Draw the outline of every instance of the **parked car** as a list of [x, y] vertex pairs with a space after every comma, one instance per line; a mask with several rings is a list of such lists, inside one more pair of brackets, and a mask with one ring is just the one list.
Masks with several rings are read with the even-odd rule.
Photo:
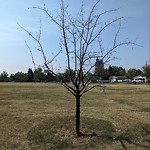
[[146, 83], [147, 79], [145, 78], [147, 77], [137, 76], [133, 78], [132, 83]]
[[131, 83], [133, 81], [130, 79], [125, 79], [123, 80], [122, 81], [122, 82], [126, 82]]
[[135, 79], [131, 81], [133, 82], [131, 83], [144, 83], [144, 80], [137, 79]]

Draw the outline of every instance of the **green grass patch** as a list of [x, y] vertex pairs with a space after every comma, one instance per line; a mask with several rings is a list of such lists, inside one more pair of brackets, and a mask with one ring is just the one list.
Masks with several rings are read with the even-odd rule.
[[140, 110], [143, 112], [149, 112], [150, 114], [150, 106], [148, 107], [146, 107]]

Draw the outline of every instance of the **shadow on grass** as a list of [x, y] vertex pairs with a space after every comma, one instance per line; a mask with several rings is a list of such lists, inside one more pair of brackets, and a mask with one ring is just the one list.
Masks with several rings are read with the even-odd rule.
[[[124, 150], [128, 150], [127, 145], [128, 147], [127, 143], [136, 146], [147, 149], [150, 149], [150, 147], [147, 143], [149, 142], [143, 142], [143, 140], [148, 140], [149, 135], [149, 131], [148, 126], [143, 126], [143, 128], [134, 128], [130, 129], [123, 134], [116, 136], [117, 134], [115, 129], [111, 122], [103, 120], [96, 119], [90, 118], [83, 118], [82, 116], [81, 125], [81, 131], [80, 136], [76, 136], [74, 129], [74, 121], [75, 123], [74, 117], [52, 117], [54, 118], [50, 118], [44, 122], [32, 127], [28, 133], [27, 138], [28, 139], [30, 148], [34, 150], [35, 149], [67, 149], [99, 149], [100, 146], [102, 150], [103, 149], [107, 148], [105, 147], [111, 146], [112, 143], [116, 142], [120, 142], [121, 145]], [[134, 142], [137, 140], [139, 142]]]
[[79, 137], [88, 138], [96, 138], [104, 140], [105, 139], [107, 141], [113, 141], [114, 138], [113, 137], [112, 132], [110, 135], [105, 133], [100, 135], [99, 135], [95, 133], [86, 133], [80, 132]]
[[119, 141], [124, 149], [127, 150], [128, 150], [126, 145], [125, 144], [126, 141], [128, 143], [134, 145], [138, 147], [145, 148], [149, 150], [150, 148], [150, 146], [145, 146], [147, 145], [137, 143], [133, 141], [129, 138], [127, 138], [123, 136], [119, 136], [113, 139], [116, 141]]
[[[124, 136], [120, 135], [114, 138], [113, 136], [104, 135], [90, 134], [84, 133], [80, 133], [80, 135], [78, 136], [82, 137], [86, 137], [84, 138], [89, 137], [91, 137], [92, 139], [92, 137], [108, 139], [108, 140], [114, 142], [112, 141], [116, 141], [120, 142], [124, 150], [128, 150], [128, 149], [125, 143], [126, 142], [129, 144], [135, 145], [135, 146], [147, 149], [149, 150], [150, 148], [150, 146], [145, 146], [147, 145], [137, 143], [131, 140], [131, 139]], [[148, 139], [147, 142], [150, 142]]]

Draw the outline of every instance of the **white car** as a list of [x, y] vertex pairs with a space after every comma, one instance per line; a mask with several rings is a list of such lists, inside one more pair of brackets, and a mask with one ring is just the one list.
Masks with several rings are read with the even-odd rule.
[[132, 83], [143, 83], [144, 81], [139, 79], [136, 79], [132, 80]]

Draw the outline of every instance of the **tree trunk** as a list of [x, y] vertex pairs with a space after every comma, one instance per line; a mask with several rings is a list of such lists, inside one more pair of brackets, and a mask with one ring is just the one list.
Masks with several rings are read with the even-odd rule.
[[76, 96], [76, 132], [77, 136], [80, 136], [80, 96], [78, 93]]

